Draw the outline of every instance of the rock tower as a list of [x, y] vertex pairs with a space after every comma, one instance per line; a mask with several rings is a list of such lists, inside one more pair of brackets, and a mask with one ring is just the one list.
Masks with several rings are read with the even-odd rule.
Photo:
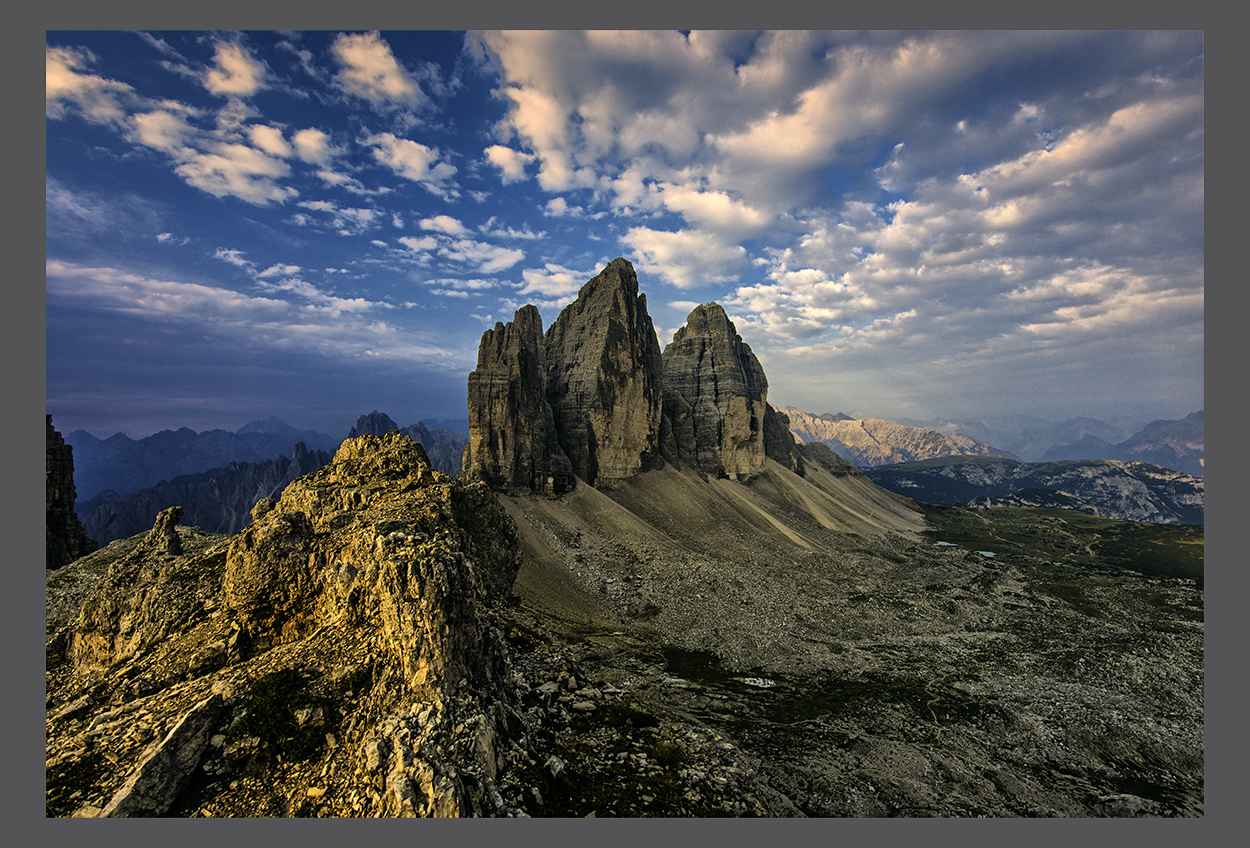
[[74, 510], [76, 494], [73, 478], [72, 446], [66, 444], [61, 435], [53, 426], [52, 417], [49, 413], [46, 417], [46, 553], [48, 570], [58, 568], [96, 550], [98, 544], [88, 537]]
[[662, 355], [632, 264], [618, 257], [585, 285], [544, 334], [538, 310], [530, 304], [517, 311], [512, 322], [497, 324], [482, 335], [477, 368], [468, 378], [470, 437], [462, 464], [467, 473], [500, 488], [520, 488], [555, 495], [573, 488], [579, 479], [600, 488], [668, 463], [691, 466], [714, 476], [742, 479], [761, 472], [768, 457], [801, 474], [802, 465], [789, 434], [786, 419], [767, 404], [768, 383], [762, 368], [720, 305], [712, 303], [697, 307]]

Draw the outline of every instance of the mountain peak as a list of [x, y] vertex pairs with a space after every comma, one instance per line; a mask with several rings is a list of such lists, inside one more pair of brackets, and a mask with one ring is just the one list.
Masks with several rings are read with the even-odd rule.
[[400, 429], [399, 425], [386, 414], [375, 409], [371, 412], [360, 416], [355, 426], [350, 430], [348, 438], [354, 438], [366, 434], [380, 436], [391, 431]]

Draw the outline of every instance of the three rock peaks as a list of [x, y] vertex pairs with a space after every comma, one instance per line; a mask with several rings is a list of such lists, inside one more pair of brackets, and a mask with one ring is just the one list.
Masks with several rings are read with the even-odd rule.
[[532, 304], [520, 308], [508, 324], [500, 322], [483, 334], [476, 368], [468, 377], [469, 438], [462, 467], [498, 488], [525, 488], [552, 495], [573, 489], [578, 479], [600, 487], [667, 463], [680, 467], [688, 464], [710, 475], [740, 479], [762, 471], [767, 457], [797, 471], [801, 465], [785, 418], [767, 403], [767, 378], [749, 346], [743, 343], [722, 307], [715, 303], [697, 306], [662, 355], [632, 264], [618, 257], [585, 285], [544, 334], [539, 312]]

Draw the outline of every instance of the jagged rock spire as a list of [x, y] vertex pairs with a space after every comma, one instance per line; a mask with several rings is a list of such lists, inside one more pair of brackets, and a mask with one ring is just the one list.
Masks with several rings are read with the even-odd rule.
[[546, 353], [539, 311], [530, 304], [515, 312], [514, 320], [505, 325], [501, 322], [483, 334], [479, 350], [477, 368], [468, 376], [469, 438], [462, 464], [466, 471], [496, 487], [520, 487], [550, 494], [562, 493], [575, 485], [572, 467], [557, 438], [551, 407], [546, 398]]
[[595, 485], [625, 478], [659, 464], [663, 368], [658, 341], [631, 263], [618, 257], [582, 287], [576, 300], [563, 310], [546, 334], [546, 395], [551, 407], [559, 441], [577, 476]]
[[671, 424], [677, 459], [709, 474], [737, 479], [761, 472], [765, 463], [765, 419], [768, 382], [761, 365], [718, 303], [696, 306], [664, 351], [664, 412]]
[[74, 510], [76, 497], [72, 449], [52, 424], [52, 415], [46, 414], [46, 470], [45, 485], [46, 507], [46, 553], [47, 569], [58, 568], [96, 550], [99, 545], [87, 536], [85, 530]]

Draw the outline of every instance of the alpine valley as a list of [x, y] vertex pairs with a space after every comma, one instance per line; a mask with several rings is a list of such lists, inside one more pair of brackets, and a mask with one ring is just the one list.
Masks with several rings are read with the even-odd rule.
[[[956, 816], [1202, 816], [1204, 812], [1204, 586], [1201, 476], [1125, 455], [1030, 463], [976, 434], [772, 406], [763, 367], [718, 303], [700, 304], [662, 350], [631, 263], [614, 259], [547, 328], [533, 305], [484, 332], [467, 388], [468, 436], [365, 414], [341, 442], [271, 420], [234, 433], [165, 432], [157, 442], [182, 440], [163, 465], [141, 458], [129, 438], [61, 437], [48, 417], [46, 629], [46, 795], [48, 816]], [[1165, 426], [1098, 435], [1110, 447], [1166, 443]], [[1177, 456], [1201, 458], [1201, 413], [1173, 448]], [[92, 515], [112, 505], [119, 535], [96, 540]], [[76, 515], [76, 487], [115, 494]], [[102, 468], [106, 450], [120, 461], [75, 482], [75, 460]], [[253, 455], [188, 445], [254, 445]]]

